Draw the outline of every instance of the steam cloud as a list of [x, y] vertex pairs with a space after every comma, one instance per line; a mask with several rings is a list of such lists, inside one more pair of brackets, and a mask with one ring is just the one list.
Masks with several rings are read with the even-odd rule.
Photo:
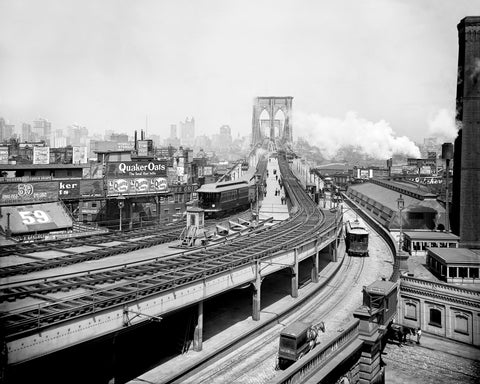
[[455, 116], [454, 112], [446, 109], [440, 109], [434, 117], [428, 121], [429, 129], [428, 128], [429, 136], [434, 137], [438, 137], [441, 142], [448, 142], [452, 141], [456, 138], [458, 130], [455, 120]]
[[299, 136], [304, 137], [309, 143], [318, 147], [326, 158], [332, 158], [342, 146], [352, 146], [362, 153], [374, 158], [382, 160], [388, 159], [394, 154], [403, 154], [409, 157], [420, 158], [420, 150], [410, 139], [405, 136], [396, 137], [394, 132], [387, 121], [372, 122], [357, 116], [356, 112], [348, 112], [343, 120], [337, 118], [327, 117], [316, 114], [305, 114], [300, 112], [295, 114], [294, 119], [295, 131], [297, 131]]

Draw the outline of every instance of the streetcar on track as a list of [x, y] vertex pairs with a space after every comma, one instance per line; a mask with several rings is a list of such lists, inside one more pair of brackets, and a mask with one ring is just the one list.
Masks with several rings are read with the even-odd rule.
[[206, 218], [220, 218], [238, 211], [247, 210], [256, 199], [255, 181], [246, 178], [239, 180], [207, 184], [202, 185], [197, 191], [198, 195], [198, 206], [204, 210]]
[[346, 236], [345, 234], [346, 250], [348, 255], [368, 256], [369, 233], [367, 229], [365, 224], [357, 217], [354, 221], [347, 221], [346, 226]]

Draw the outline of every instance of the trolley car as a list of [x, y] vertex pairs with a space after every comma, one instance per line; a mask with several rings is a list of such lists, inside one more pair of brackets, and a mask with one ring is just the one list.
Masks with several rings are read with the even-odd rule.
[[358, 218], [353, 221], [347, 221], [346, 226], [346, 238], [345, 238], [347, 254], [349, 255], [353, 255], [368, 256], [368, 242], [369, 234], [364, 223]]
[[216, 183], [202, 185], [197, 191], [198, 197], [199, 207], [203, 209], [206, 217], [218, 218], [234, 212], [248, 209], [250, 205], [255, 199], [256, 192], [254, 183], [249, 180], [240, 180]]

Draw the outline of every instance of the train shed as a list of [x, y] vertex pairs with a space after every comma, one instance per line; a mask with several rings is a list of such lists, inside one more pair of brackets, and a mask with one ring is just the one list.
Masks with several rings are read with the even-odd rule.
[[427, 248], [458, 248], [459, 244], [459, 238], [458, 236], [448, 232], [436, 231], [409, 231], [404, 233], [403, 249], [413, 256], [426, 256], [427, 252]]
[[448, 283], [465, 283], [480, 284], [480, 250], [475, 249], [459, 248], [452, 249], [448, 248], [429, 248], [427, 251], [426, 264], [435, 275], [442, 280]]
[[[385, 180], [373, 180], [369, 182], [350, 186], [346, 192], [347, 196], [361, 206], [387, 229], [391, 231], [398, 231], [401, 224], [404, 230], [443, 230], [445, 227], [445, 207], [436, 199], [436, 195], [426, 192], [420, 189], [416, 189], [401, 183]], [[401, 194], [404, 204], [404, 208], [401, 213], [398, 209], [398, 200]]]

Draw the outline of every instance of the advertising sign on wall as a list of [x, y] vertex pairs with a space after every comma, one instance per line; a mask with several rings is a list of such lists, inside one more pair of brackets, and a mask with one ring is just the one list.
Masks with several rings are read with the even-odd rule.
[[65, 181], [59, 181], [58, 183], [59, 187], [59, 198], [62, 199], [78, 198], [80, 195], [80, 184], [81, 180], [69, 180]]
[[49, 164], [50, 156], [50, 148], [48, 147], [40, 147], [37, 146], [33, 147], [33, 164]]
[[139, 194], [143, 194], [163, 192], [167, 190], [167, 163], [164, 161], [132, 162], [122, 162], [108, 163], [106, 167], [107, 181], [107, 193], [109, 196]]
[[0, 164], [8, 164], [9, 152], [9, 151], [8, 147], [0, 147]]
[[203, 175], [206, 176], [212, 176], [213, 174], [213, 167], [211, 166], [207, 166], [203, 167]]
[[109, 179], [107, 183], [107, 195], [110, 196], [124, 195], [158, 193], [167, 191], [167, 179], [162, 177], [154, 178], [149, 177], [147, 178], [141, 178]]
[[141, 140], [137, 141], [137, 150], [138, 156], [148, 156], [148, 154], [149, 142], [146, 140]]
[[73, 151], [72, 158], [73, 164], [86, 164], [87, 162], [87, 148], [85, 147], [73, 147]]
[[106, 173], [107, 177], [111, 178], [140, 177], [165, 177], [167, 173], [167, 163], [163, 161], [156, 161], [140, 162], [127, 161], [123, 162], [117, 162], [107, 163], [107, 169]]
[[28, 203], [46, 201], [54, 201], [58, 199], [59, 193], [59, 184], [57, 181], [53, 182], [44, 182], [11, 183], [0, 184], [0, 205], [4, 205], [24, 203]]
[[103, 197], [104, 195], [103, 184], [103, 179], [92, 179], [88, 180], [81, 180], [80, 187], [80, 195], [82, 198], [93, 197]]

